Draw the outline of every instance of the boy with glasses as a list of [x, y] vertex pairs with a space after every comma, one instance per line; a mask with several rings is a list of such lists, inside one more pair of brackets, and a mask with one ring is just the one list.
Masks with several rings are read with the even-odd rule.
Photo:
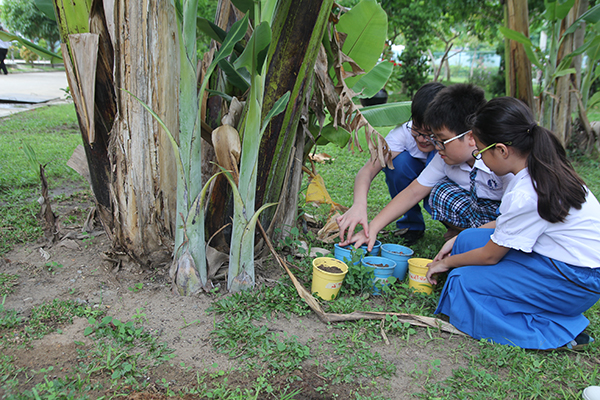
[[340, 230], [341, 246], [353, 243], [357, 246], [367, 242], [369, 249], [373, 246], [378, 232], [390, 223], [429, 195], [429, 204], [433, 219], [440, 220], [449, 230], [444, 239], [449, 239], [465, 228], [481, 226], [485, 223], [496, 219], [500, 200], [508, 183], [512, 178], [512, 174], [498, 177], [480, 160], [476, 160], [473, 153], [477, 148], [468, 124], [468, 118], [486, 103], [483, 90], [471, 84], [456, 84], [440, 91], [429, 105], [425, 114], [425, 123], [431, 130], [434, 136], [430, 139], [438, 152], [416, 179], [404, 190], [397, 195], [371, 222], [368, 228], [352, 236], [350, 230], [345, 241]]
[[[353, 206], [343, 215], [337, 218], [342, 236], [347, 227], [349, 234], [358, 225], [362, 225], [366, 229], [368, 224], [367, 207], [367, 197], [371, 183], [377, 174], [383, 169], [390, 195], [392, 199], [409, 185], [422, 171], [435, 153], [434, 147], [429, 138], [431, 134], [428, 127], [423, 123], [426, 109], [437, 93], [445, 87], [442, 83], [433, 82], [424, 85], [416, 92], [411, 105], [412, 120], [395, 128], [387, 135], [386, 140], [392, 154], [394, 169], [382, 167], [377, 160], [368, 160], [355, 177]], [[410, 246], [423, 236], [425, 228], [423, 217], [420, 206], [415, 203], [396, 223], [397, 228], [395, 235], [404, 239], [404, 243]], [[424, 206], [430, 214], [429, 206], [425, 200]]]

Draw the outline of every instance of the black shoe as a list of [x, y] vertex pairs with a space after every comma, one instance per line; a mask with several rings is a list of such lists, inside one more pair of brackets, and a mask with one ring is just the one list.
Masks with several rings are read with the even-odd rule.
[[405, 228], [398, 230], [394, 233], [394, 236], [403, 240], [403, 244], [409, 247], [413, 245], [424, 236], [424, 230], [410, 230]]

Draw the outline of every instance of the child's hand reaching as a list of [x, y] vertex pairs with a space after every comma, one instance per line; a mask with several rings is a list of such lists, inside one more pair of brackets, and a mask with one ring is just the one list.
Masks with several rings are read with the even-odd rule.
[[361, 224], [365, 233], [366, 231], [366, 236], [368, 239], [368, 221], [366, 208], [358, 207], [354, 205], [349, 209], [341, 216], [336, 219], [340, 231], [339, 236], [341, 242], [344, 242], [344, 238], [346, 229], [348, 229], [346, 242], [354, 233], [355, 227]]
[[454, 243], [456, 239], [456, 236], [446, 242], [435, 257], [433, 261], [440, 261], [445, 258], [449, 256], [450, 256]]
[[436, 274], [448, 271], [451, 267], [447, 266], [445, 260], [440, 260], [442, 261], [432, 261], [434, 262], [428, 264], [428, 271], [426, 275], [428, 281], [432, 284], [437, 284], [437, 280], [433, 277]]

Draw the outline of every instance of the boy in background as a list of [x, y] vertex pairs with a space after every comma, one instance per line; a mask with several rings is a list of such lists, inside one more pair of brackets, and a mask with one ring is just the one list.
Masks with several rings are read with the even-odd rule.
[[469, 227], [477, 227], [496, 218], [499, 204], [505, 189], [513, 175], [497, 176], [480, 160], [476, 160], [472, 154], [477, 148], [467, 119], [486, 103], [483, 90], [471, 84], [456, 84], [440, 91], [429, 105], [425, 114], [424, 122], [431, 130], [434, 137], [432, 141], [438, 152], [417, 178], [407, 188], [402, 191], [372, 220], [367, 229], [355, 234], [350, 229], [344, 241], [344, 229], [340, 228], [340, 246], [352, 243], [357, 247], [367, 242], [370, 251], [379, 231], [431, 194], [429, 201], [433, 218], [439, 220], [451, 229], [459, 230]]
[[[347, 227], [352, 233], [357, 225], [362, 225], [364, 230], [368, 227], [367, 205], [367, 198], [371, 183], [377, 174], [383, 169], [390, 195], [392, 199], [406, 188], [422, 171], [435, 153], [433, 143], [427, 138], [431, 134], [429, 128], [424, 122], [426, 108], [437, 93], [445, 87], [442, 83], [434, 82], [423, 85], [416, 93], [411, 104], [411, 120], [393, 129], [386, 137], [386, 141], [390, 149], [393, 160], [394, 169], [382, 167], [377, 160], [368, 160], [355, 177], [353, 204], [349, 210], [336, 220], [342, 233]], [[422, 212], [418, 203], [407, 210], [403, 217], [396, 221], [397, 230], [394, 235], [404, 239], [404, 243], [409, 246], [413, 244], [423, 236], [425, 228]], [[431, 213], [427, 200], [423, 206]]]

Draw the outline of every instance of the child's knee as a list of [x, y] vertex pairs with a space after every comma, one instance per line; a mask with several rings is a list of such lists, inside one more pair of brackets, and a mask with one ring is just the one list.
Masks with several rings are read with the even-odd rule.
[[495, 229], [479, 228], [469, 228], [461, 232], [457, 237], [455, 242], [453, 246], [452, 254], [459, 254], [467, 252], [474, 249], [483, 247], [489, 240]]

